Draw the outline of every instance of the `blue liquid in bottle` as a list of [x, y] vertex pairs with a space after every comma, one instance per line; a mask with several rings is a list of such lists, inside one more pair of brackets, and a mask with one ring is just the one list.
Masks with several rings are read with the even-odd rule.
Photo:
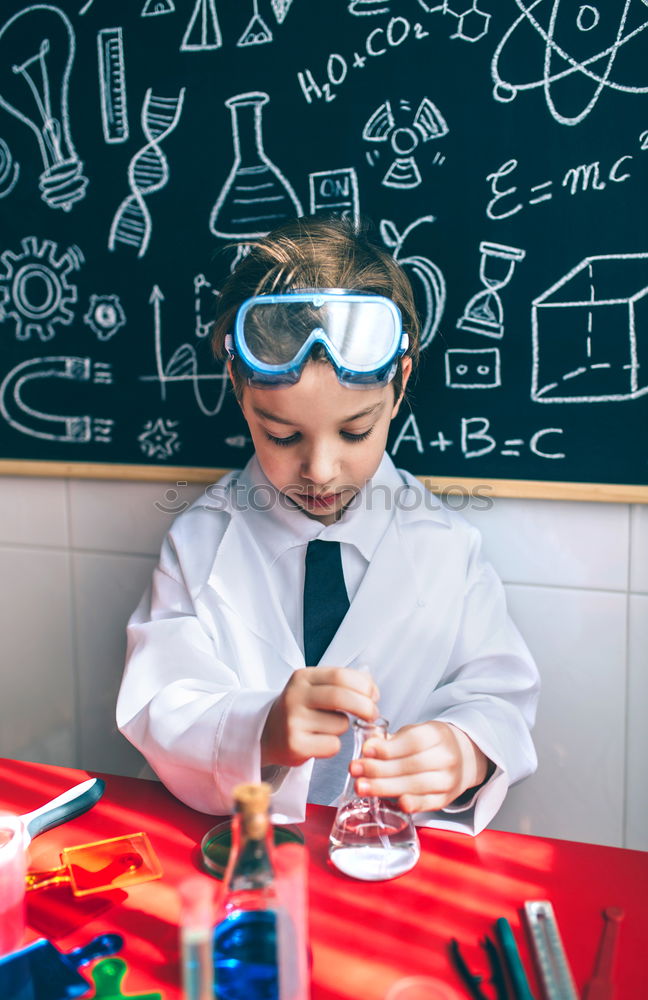
[[233, 792], [235, 808], [232, 824], [232, 846], [224, 881], [221, 909], [214, 933], [215, 997], [219, 1000], [279, 1000], [279, 985], [277, 917], [277, 901], [272, 860], [273, 834], [269, 813], [271, 787], [263, 782], [238, 785]]
[[215, 949], [216, 997], [220, 1000], [279, 1000], [276, 929], [276, 914], [270, 910], [235, 911], [216, 927], [214, 943]]

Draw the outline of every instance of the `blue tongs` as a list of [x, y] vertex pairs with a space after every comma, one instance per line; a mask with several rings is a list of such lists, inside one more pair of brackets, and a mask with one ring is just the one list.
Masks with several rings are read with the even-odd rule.
[[[480, 942], [486, 951], [491, 971], [490, 981], [495, 989], [496, 1000], [534, 1000], [510, 925], [505, 918], [499, 918], [495, 925], [497, 939], [502, 950], [503, 960], [494, 941], [486, 935]], [[481, 988], [484, 976], [473, 973], [462, 954], [457, 939], [451, 939], [450, 952], [454, 965], [474, 1000], [493, 1000]]]

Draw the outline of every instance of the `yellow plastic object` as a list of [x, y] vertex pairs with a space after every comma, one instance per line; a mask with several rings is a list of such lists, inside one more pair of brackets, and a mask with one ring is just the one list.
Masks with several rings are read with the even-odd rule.
[[79, 897], [134, 885], [159, 878], [162, 874], [162, 868], [146, 833], [140, 832], [64, 849], [60, 856], [62, 866], [43, 872], [29, 872], [26, 876], [26, 890], [30, 891], [54, 885], [69, 884], [74, 895]]

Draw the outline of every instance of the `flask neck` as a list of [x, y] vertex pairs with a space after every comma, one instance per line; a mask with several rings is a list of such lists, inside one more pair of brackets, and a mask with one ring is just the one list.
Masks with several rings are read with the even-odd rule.
[[353, 759], [360, 759], [363, 755], [363, 748], [366, 741], [371, 738], [386, 739], [388, 730], [388, 723], [386, 719], [380, 717], [372, 722], [366, 722], [362, 720], [356, 719], [353, 724], [354, 742]]
[[232, 847], [224, 881], [225, 892], [255, 891], [270, 887], [274, 881], [274, 870], [272, 860], [272, 826], [267, 812], [263, 813], [246, 811], [235, 813], [232, 822]]
[[239, 165], [248, 168], [266, 164], [266, 159], [263, 148], [262, 129], [262, 101], [247, 101], [247, 102], [231, 105], [233, 121], [233, 139], [235, 158]]

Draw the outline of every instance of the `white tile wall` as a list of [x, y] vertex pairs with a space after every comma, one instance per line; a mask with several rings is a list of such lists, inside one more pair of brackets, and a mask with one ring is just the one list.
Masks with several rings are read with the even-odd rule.
[[74, 553], [73, 558], [73, 590], [76, 613], [76, 647], [79, 683], [79, 722], [80, 758], [85, 768], [127, 775], [137, 774], [145, 761], [115, 728], [115, 704], [124, 664], [126, 624], [150, 579], [156, 560], [151, 557], [126, 556], [101, 553]]
[[629, 646], [627, 744], [626, 818], [626, 847], [648, 851], [648, 595], [631, 595], [629, 613]]
[[534, 736], [539, 762], [538, 772], [511, 791], [493, 824], [496, 828], [551, 837], [614, 845], [622, 843], [623, 829], [625, 732], [626, 597], [621, 593], [510, 585], [506, 587], [510, 613], [526, 640], [538, 664], [543, 684]]
[[612, 590], [626, 590], [628, 581], [629, 511], [628, 505], [597, 503], [530, 500], [496, 498], [489, 510], [478, 510], [475, 504], [469, 506], [461, 513], [482, 531], [485, 553], [504, 581], [514, 583], [533, 583], [552, 586]]
[[[545, 685], [535, 734], [542, 763], [537, 775], [513, 789], [493, 825], [543, 835], [623, 845], [648, 850], [648, 726], [648, 506], [498, 499], [486, 512], [468, 508], [463, 513], [482, 530], [485, 550], [506, 582], [511, 611], [538, 660]], [[141, 758], [113, 729], [114, 698], [122, 670], [125, 623], [148, 580], [164, 533], [175, 514], [205, 488], [198, 484], [36, 479], [26, 477], [0, 480], [0, 569], [3, 579], [0, 621], [3, 637], [3, 696], [0, 702], [0, 754], [125, 773], [137, 773]]]
[[0, 479], [0, 543], [66, 547], [69, 541], [66, 501], [66, 489], [64, 480], [26, 477]]
[[0, 547], [0, 578], [3, 582], [0, 604], [0, 633], [2, 640], [0, 715], [0, 755], [51, 762], [72, 767], [76, 760], [76, 684], [73, 650], [73, 631], [74, 623], [70, 583], [70, 558], [68, 552], [45, 549]]
[[205, 485], [172, 482], [160, 483], [102, 480], [71, 480], [69, 484], [70, 500], [71, 544], [75, 549], [153, 555], [158, 556], [161, 541], [177, 513], [184, 509], [205, 489]]
[[648, 593], [648, 504], [644, 505], [634, 505], [631, 509], [631, 558], [630, 591], [637, 593]]

